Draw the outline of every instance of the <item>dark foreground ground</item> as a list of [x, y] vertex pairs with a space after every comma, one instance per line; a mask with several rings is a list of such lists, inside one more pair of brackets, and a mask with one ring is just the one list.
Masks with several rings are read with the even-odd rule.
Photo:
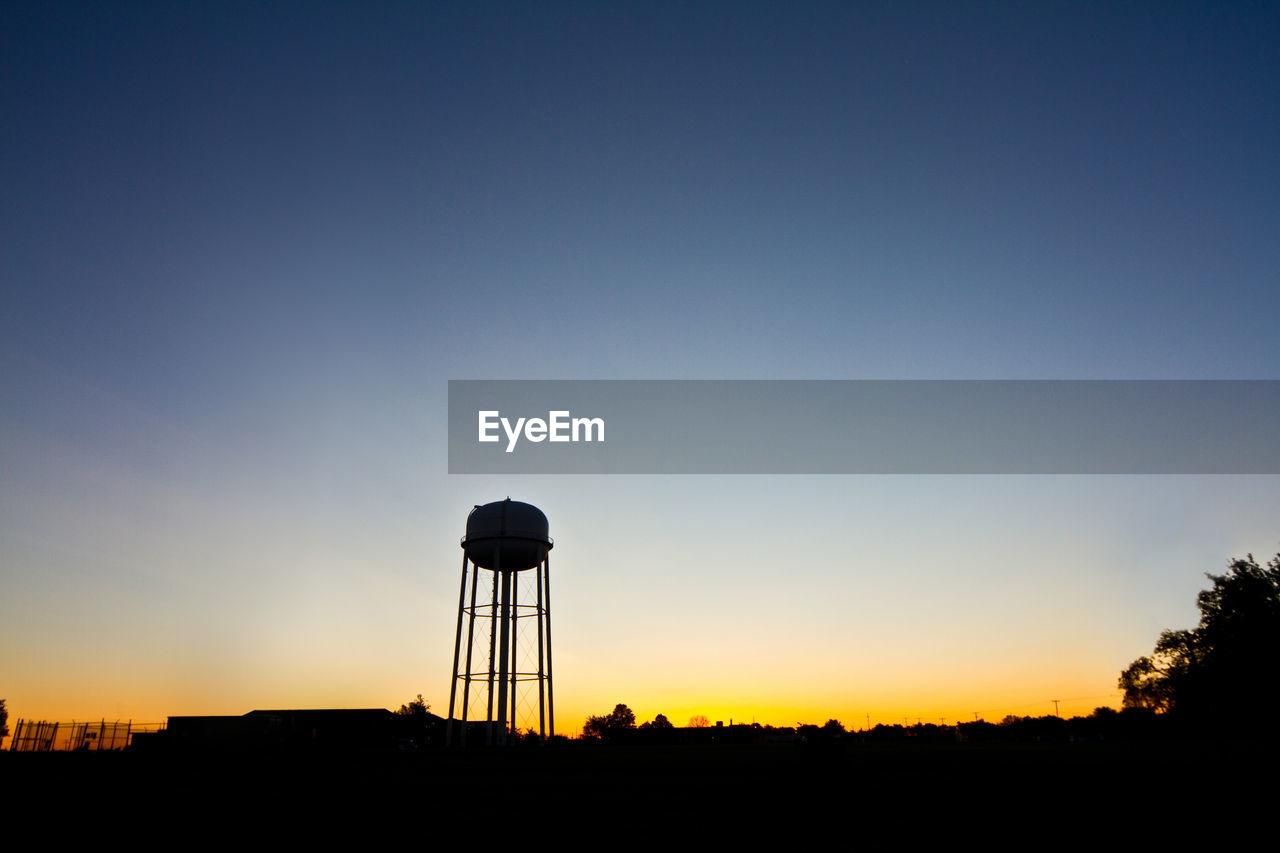
[[179, 814], [284, 813], [302, 807], [311, 820], [330, 817], [395, 819], [411, 815], [417, 821], [483, 828], [491, 820], [537, 823], [547, 816], [626, 815], [656, 819], [679, 815], [727, 820], [738, 826], [758, 821], [854, 820], [862, 822], [917, 820], [998, 821], [1008, 817], [1037, 818], [1063, 828], [1085, 820], [1107, 826], [1119, 821], [1130, 828], [1213, 815], [1216, 809], [1231, 809], [1236, 825], [1246, 819], [1252, 803], [1277, 803], [1277, 749], [1271, 743], [1181, 742], [934, 744], [781, 744], [682, 746], [616, 746], [574, 743], [502, 750], [441, 751], [348, 754], [300, 753], [256, 754], [0, 753], [0, 777], [6, 811], [13, 817], [29, 806], [55, 804], [69, 816], [81, 809], [143, 823]]

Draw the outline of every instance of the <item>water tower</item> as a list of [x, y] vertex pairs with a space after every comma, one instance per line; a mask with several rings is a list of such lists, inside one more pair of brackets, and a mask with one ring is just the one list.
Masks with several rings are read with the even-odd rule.
[[[549, 552], [553, 545], [546, 516], [534, 506], [509, 499], [472, 508], [461, 545], [464, 550], [446, 744], [453, 745], [455, 719], [461, 719], [459, 744], [466, 745], [469, 728], [474, 731], [484, 708], [484, 736], [486, 744], [506, 744], [509, 733], [518, 730], [520, 712], [531, 718], [536, 689], [536, 710], [540, 737], [554, 736], [549, 575]], [[533, 584], [519, 584], [521, 573], [533, 569]], [[459, 681], [462, 685], [460, 716], [455, 714]], [[487, 664], [483, 649], [485, 632], [488, 636]], [[464, 622], [466, 627], [465, 658], [462, 651]]]

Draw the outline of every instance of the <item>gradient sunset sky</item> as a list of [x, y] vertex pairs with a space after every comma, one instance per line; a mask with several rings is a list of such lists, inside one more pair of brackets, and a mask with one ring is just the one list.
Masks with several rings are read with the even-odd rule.
[[1194, 625], [1196, 592], [1233, 557], [1280, 552], [1280, 476], [1144, 476], [448, 476], [445, 456], [448, 379], [1280, 379], [1280, 6], [1269, 3], [10, 3], [0, 9], [0, 216], [0, 691], [12, 718], [162, 720], [170, 714], [240, 714], [255, 708], [396, 707], [418, 693], [447, 710], [462, 530], [471, 505], [510, 497], [540, 506], [551, 520], [557, 722], [563, 733], [625, 701], [641, 718], [878, 723], [1037, 714], [1117, 704], [1116, 675], [1166, 628]]

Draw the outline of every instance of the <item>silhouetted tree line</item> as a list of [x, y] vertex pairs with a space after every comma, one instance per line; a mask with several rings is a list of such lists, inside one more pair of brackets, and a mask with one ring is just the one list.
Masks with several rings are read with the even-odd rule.
[[618, 704], [610, 714], [590, 717], [584, 725], [583, 740], [619, 744], [746, 744], [776, 742], [790, 742], [820, 747], [846, 743], [916, 743], [1073, 742], [1146, 739], [1172, 733], [1169, 721], [1148, 709], [1131, 708], [1118, 711], [1109, 707], [1098, 707], [1089, 716], [1065, 718], [1049, 715], [1039, 717], [1008, 715], [998, 723], [979, 720], [948, 725], [921, 722], [914, 725], [878, 724], [869, 730], [849, 731], [837, 719], [830, 719], [822, 725], [800, 723], [793, 727], [778, 727], [761, 723], [675, 727], [661, 714], [653, 721], [636, 726], [634, 714], [625, 704]]
[[1263, 567], [1251, 555], [1231, 561], [1224, 575], [1207, 574], [1213, 586], [1198, 593], [1199, 623], [1195, 629], [1162, 631], [1152, 655], [1140, 657], [1122, 672], [1119, 679], [1126, 708], [1152, 711], [1177, 720], [1182, 727], [1200, 730], [1232, 728], [1268, 717], [1280, 695], [1280, 553]]
[[759, 724], [711, 725], [703, 714], [692, 717], [686, 727], [675, 727], [664, 714], [658, 713], [653, 720], [636, 725], [634, 712], [625, 704], [619, 702], [609, 714], [588, 717], [582, 729], [582, 740], [613, 743], [680, 744], [750, 742], [769, 735], [795, 736], [796, 730], [792, 728], [779, 728]]

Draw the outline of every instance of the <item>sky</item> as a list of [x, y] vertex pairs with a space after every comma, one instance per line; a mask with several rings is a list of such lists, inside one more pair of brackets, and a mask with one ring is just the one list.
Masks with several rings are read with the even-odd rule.
[[1280, 9], [1271, 4], [1108, 3], [30, 3], [0, 9], [0, 277], [0, 692], [11, 718], [136, 720], [290, 707], [397, 707], [419, 693], [447, 711], [462, 533], [470, 507], [509, 496], [540, 506], [551, 521], [557, 729], [626, 702], [640, 718], [873, 723], [1051, 713], [1118, 704], [1116, 676], [1167, 628], [1194, 625], [1196, 592], [1233, 557], [1280, 552], [1280, 476], [468, 476], [447, 474], [448, 379], [1280, 379], [1273, 328], [1280, 311]]

